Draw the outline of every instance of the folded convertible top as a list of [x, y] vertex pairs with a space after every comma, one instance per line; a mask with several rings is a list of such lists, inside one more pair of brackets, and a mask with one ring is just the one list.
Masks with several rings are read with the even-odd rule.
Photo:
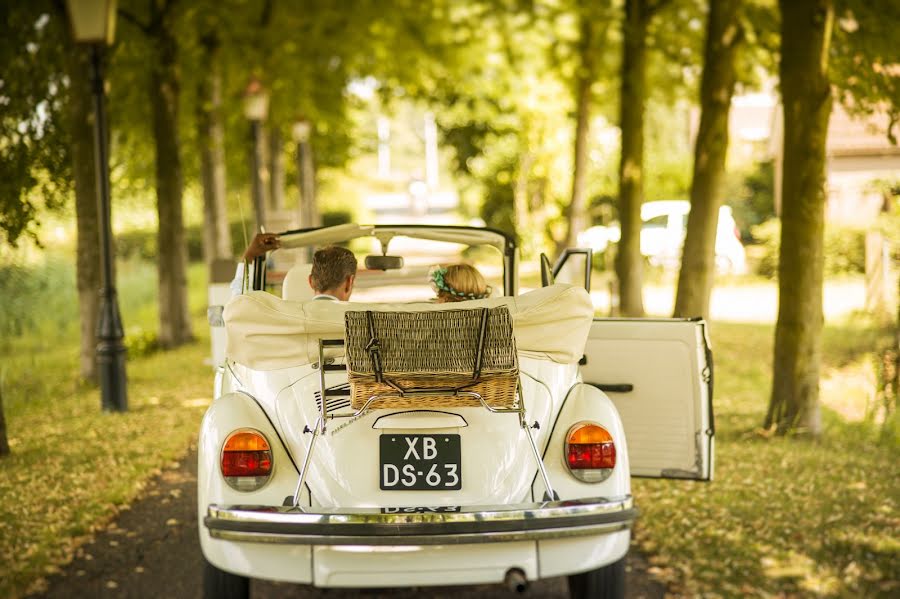
[[256, 291], [236, 297], [229, 302], [224, 311], [227, 335], [226, 355], [230, 359], [257, 370], [272, 370], [309, 364], [317, 360], [318, 340], [324, 338], [344, 338], [344, 312], [349, 311], [424, 311], [507, 306], [513, 318], [513, 329], [519, 354], [561, 363], [574, 363], [582, 357], [593, 315], [593, 307], [589, 295], [583, 288], [569, 285], [557, 284], [513, 297], [501, 297], [455, 303], [361, 303], [317, 300], [302, 302], [285, 301], [266, 292]]

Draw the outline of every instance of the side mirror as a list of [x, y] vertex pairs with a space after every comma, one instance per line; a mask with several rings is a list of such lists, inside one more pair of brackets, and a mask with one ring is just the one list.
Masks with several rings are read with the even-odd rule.
[[[551, 271], [553, 279], [559, 279], [563, 282], [573, 284], [583, 284], [586, 291], [590, 292], [591, 286], [592, 258], [592, 250], [587, 248], [567, 248], [557, 260]], [[543, 279], [543, 260], [542, 262], [542, 281]]]
[[541, 253], [540, 256], [541, 280], [542, 287], [546, 287], [555, 283], [555, 278], [553, 272], [552, 267], [548, 258], [545, 253]]
[[404, 260], [402, 256], [379, 255], [367, 255], [364, 262], [367, 269], [372, 270], [380, 270], [384, 271], [391, 270], [398, 270], [403, 268], [404, 264]]

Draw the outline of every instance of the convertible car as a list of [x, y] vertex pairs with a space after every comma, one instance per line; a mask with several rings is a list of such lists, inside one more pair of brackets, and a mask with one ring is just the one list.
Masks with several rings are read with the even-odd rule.
[[[255, 264], [245, 291], [224, 307], [225, 361], [216, 368], [215, 397], [203, 421], [199, 439], [198, 494], [199, 532], [205, 562], [205, 597], [248, 597], [251, 577], [323, 587], [385, 587], [504, 584], [520, 592], [537, 579], [566, 576], [571, 598], [623, 597], [631, 526], [638, 513], [630, 489], [631, 476], [711, 481], [713, 473], [712, 359], [702, 319], [641, 319], [595, 318], [590, 292], [590, 250], [568, 250], [552, 265], [546, 257], [530, 271], [533, 289], [519, 294], [519, 265], [515, 241], [499, 231], [472, 227], [396, 225], [345, 225], [282, 233], [282, 254], [297, 253], [296, 262], [278, 286], [262, 258]], [[304, 262], [310, 248], [338, 243], [365, 257], [351, 302], [310, 301]], [[494, 286], [493, 296], [481, 300], [435, 304], [424, 274], [435, 257], [443, 263], [465, 259], [476, 264]]]

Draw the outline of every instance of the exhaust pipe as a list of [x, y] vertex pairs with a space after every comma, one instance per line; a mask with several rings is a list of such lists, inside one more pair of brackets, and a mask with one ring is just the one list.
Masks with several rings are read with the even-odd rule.
[[504, 584], [510, 590], [520, 594], [526, 592], [528, 588], [528, 581], [523, 571], [518, 568], [511, 568], [505, 573]]

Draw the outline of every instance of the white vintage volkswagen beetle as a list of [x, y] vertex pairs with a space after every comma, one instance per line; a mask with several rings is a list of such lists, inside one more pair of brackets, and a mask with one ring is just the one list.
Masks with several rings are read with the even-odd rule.
[[[551, 284], [553, 275], [590, 262], [590, 251], [567, 251], [553, 269], [542, 256], [543, 287], [517, 296], [517, 254], [514, 241], [498, 231], [473, 227], [347, 225], [282, 233], [282, 248], [306, 248], [330, 243], [375, 244], [383, 255], [368, 256], [352, 302], [308, 301], [285, 280], [284, 299], [265, 291], [264, 263], [257, 262], [252, 290], [231, 300], [225, 308], [226, 360], [217, 370], [215, 398], [203, 420], [199, 442], [198, 507], [207, 597], [248, 597], [249, 577], [327, 587], [383, 587], [502, 583], [521, 590], [533, 580], [568, 575], [571, 597], [618, 597], [624, 594], [624, 561], [636, 512], [630, 489], [630, 476], [712, 480], [713, 442], [711, 356], [703, 320], [596, 318], [585, 286]], [[482, 268], [498, 282], [494, 298], [450, 304], [395, 300], [430, 296], [423, 270], [386, 252], [431, 243], [495, 249], [496, 266]], [[352, 322], [363, 323], [363, 344], [347, 332]], [[396, 370], [405, 363], [405, 381]], [[489, 400], [496, 391], [507, 399]]]

